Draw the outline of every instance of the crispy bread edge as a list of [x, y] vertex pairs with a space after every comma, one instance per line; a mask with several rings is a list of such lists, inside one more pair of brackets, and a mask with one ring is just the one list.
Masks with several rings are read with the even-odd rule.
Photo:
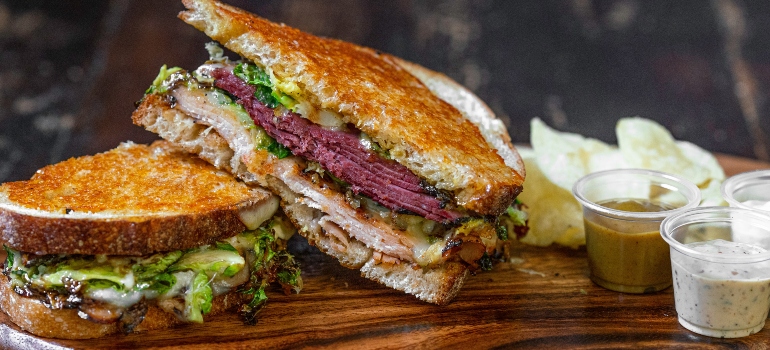
[[0, 239], [14, 249], [39, 254], [77, 254], [144, 255], [157, 252], [191, 248], [213, 243], [218, 240], [233, 236], [244, 231], [247, 227], [240, 221], [238, 209], [234, 206], [198, 215], [178, 215], [167, 217], [145, 218], [141, 220], [115, 220], [48, 218], [15, 212], [8, 208], [0, 208]]

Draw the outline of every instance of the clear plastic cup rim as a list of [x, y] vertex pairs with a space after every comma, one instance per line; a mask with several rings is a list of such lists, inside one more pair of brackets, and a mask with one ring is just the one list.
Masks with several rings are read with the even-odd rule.
[[[676, 213], [664, 219], [661, 225], [660, 233], [662, 237], [669, 245], [669, 246], [690, 257], [715, 262], [740, 264], [760, 262], [770, 259], [770, 249], [766, 252], [746, 255], [724, 255], [717, 253], [708, 253], [695, 250], [676, 240], [669, 233], [684, 225], [692, 224], [695, 222], [679, 222], [684, 218], [699, 214], [712, 214], [739, 213], [767, 223], [770, 228], [770, 215], [756, 210], [734, 207], [726, 207], [716, 206], [714, 207], [699, 207], [690, 209]], [[697, 223], [722, 222], [733, 222], [733, 215], [727, 218], [714, 215], [711, 219], [698, 221]]]
[[762, 177], [766, 177], [770, 178], [770, 170], [757, 170], [746, 172], [736, 175], [730, 177], [722, 183], [720, 190], [723, 198], [731, 206], [756, 210], [758, 209], [746, 205], [734, 198], [733, 194], [737, 188], [738, 185], [746, 182], [746, 181]]
[[[648, 220], [652, 221], [656, 220], [660, 221], [673, 214], [696, 207], [701, 202], [701, 193], [699, 188], [694, 184], [688, 180], [676, 175], [652, 170], [642, 169], [615, 169], [595, 172], [582, 177], [574, 185], [572, 189], [573, 194], [578, 201], [585, 207], [602, 214], [620, 219], [633, 220]], [[688, 201], [686, 205], [675, 209], [657, 212], [631, 212], [608, 208], [587, 199], [582, 193], [583, 188], [586, 183], [599, 177], [607, 176], [614, 174], [624, 174], [654, 177], [680, 184], [687, 191], [680, 191]]]

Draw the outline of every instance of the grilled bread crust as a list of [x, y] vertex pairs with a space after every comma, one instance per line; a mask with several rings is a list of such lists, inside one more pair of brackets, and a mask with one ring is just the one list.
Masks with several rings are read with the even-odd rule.
[[[116, 323], [110, 324], [101, 324], [84, 319], [78, 316], [78, 309], [64, 309], [54, 310], [50, 309], [37, 300], [19, 295], [13, 291], [9, 279], [5, 276], [0, 275], [0, 309], [5, 312], [14, 323], [22, 329], [37, 336], [52, 338], [69, 339], [87, 339], [100, 337], [121, 332]], [[149, 305], [148, 310], [143, 320], [133, 331], [138, 332], [169, 328], [175, 325], [184, 323], [175, 316], [154, 305]], [[234, 308], [243, 302], [242, 294], [235, 290], [213, 298], [211, 311], [206, 315], [204, 319]]]
[[489, 145], [494, 148], [503, 159], [506, 165], [511, 168], [523, 179], [526, 175], [523, 160], [512, 144], [505, 125], [501, 120], [497, 119], [494, 113], [485, 103], [469, 90], [442, 73], [436, 72], [414, 63], [392, 56], [393, 60], [420, 80], [436, 95], [459, 110], [461, 114], [479, 128], [483, 136]]
[[273, 23], [250, 13], [211, 0], [182, 0], [188, 10], [180, 13], [179, 17], [238, 54], [263, 66], [282, 82], [295, 84], [301, 91], [302, 98], [314, 105], [339, 113], [345, 122], [351, 123], [389, 150], [391, 157], [438, 188], [453, 192], [459, 205], [484, 215], [496, 215], [502, 213], [521, 190], [524, 175], [507, 166], [500, 154], [488, 144], [477, 127], [456, 108], [437, 96], [394, 57], [342, 41], [317, 37], [284, 25]]
[[92, 156], [76, 158], [42, 168], [28, 181], [11, 182], [0, 185], [0, 241], [17, 250], [39, 254], [82, 254], [139, 255], [197, 247], [233, 236], [245, 230], [244, 216], [257, 210], [265, 210], [262, 216], [271, 217], [278, 206], [278, 199], [265, 190], [248, 186], [206, 162], [185, 152], [165, 141], [159, 141], [150, 146], [125, 143], [113, 150]]

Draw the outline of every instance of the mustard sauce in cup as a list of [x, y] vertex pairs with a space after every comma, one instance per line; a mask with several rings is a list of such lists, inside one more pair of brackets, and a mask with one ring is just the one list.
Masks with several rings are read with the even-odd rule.
[[610, 290], [628, 293], [650, 293], [662, 290], [672, 285], [671, 266], [668, 244], [660, 237], [660, 224], [667, 216], [697, 206], [701, 198], [700, 190], [693, 184], [678, 176], [655, 171], [639, 169], [618, 169], [589, 174], [576, 182], [572, 192], [583, 207], [586, 242], [591, 281]]

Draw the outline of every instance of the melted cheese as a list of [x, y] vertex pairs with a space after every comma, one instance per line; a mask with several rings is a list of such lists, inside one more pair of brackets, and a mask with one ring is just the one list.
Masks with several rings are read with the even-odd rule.
[[89, 298], [118, 306], [120, 307], [127, 308], [133, 305], [141, 300], [143, 296], [143, 293], [134, 291], [124, 292], [118, 291], [112, 288], [105, 288], [101, 289], [89, 290], [86, 294]]

